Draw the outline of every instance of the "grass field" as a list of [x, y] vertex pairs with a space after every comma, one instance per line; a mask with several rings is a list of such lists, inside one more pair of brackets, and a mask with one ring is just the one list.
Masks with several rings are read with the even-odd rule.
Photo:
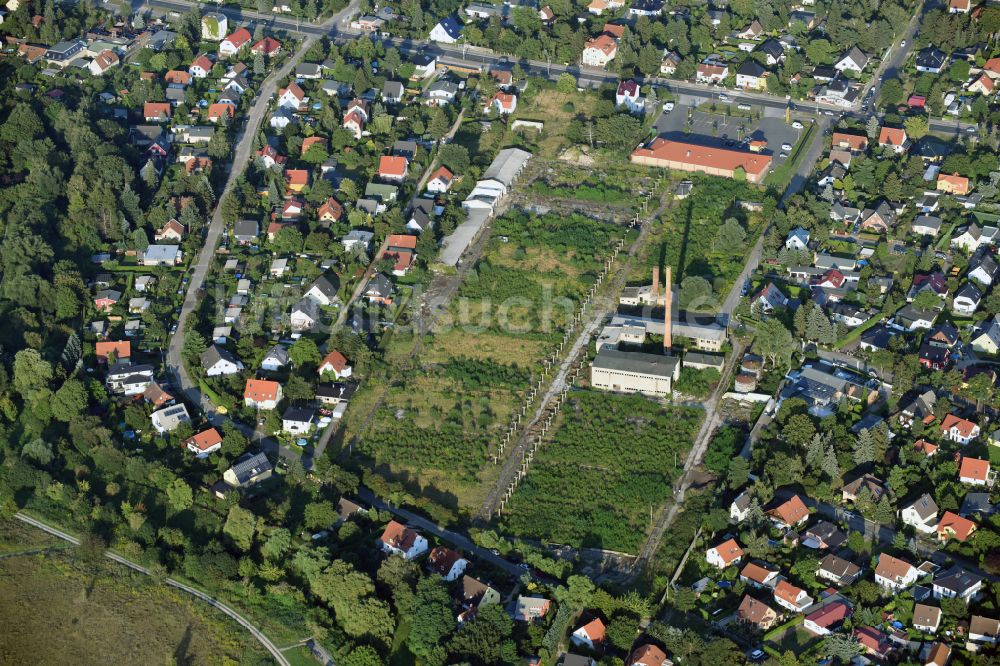
[[[96, 664], [100, 663], [201, 664], [237, 663], [270, 664], [270, 658], [249, 634], [222, 614], [176, 590], [154, 583], [149, 579], [106, 560], [89, 565], [75, 558], [76, 551], [65, 551], [56, 555], [13, 557], [0, 560], [0, 616], [6, 619], [0, 637], [0, 663]], [[4, 524], [3, 539], [13, 534]]]
[[596, 547], [636, 553], [648, 530], [650, 509], [654, 510], [670, 496], [672, 484], [694, 437], [701, 415], [698, 410], [668, 407], [640, 396], [623, 396], [594, 391], [579, 391], [571, 394], [554, 424], [551, 440], [543, 444], [509, 506], [510, 512], [502, 520], [502, 527], [513, 535], [578, 546]]
[[570, 123], [577, 115], [591, 116], [600, 98], [594, 91], [563, 93], [552, 87], [543, 90], [533, 90], [529, 87], [528, 95], [521, 95], [514, 118], [524, 120], [539, 121], [544, 123], [544, 129], [539, 135], [533, 130], [525, 130], [523, 134], [525, 140], [532, 143], [533, 151], [538, 157], [549, 158], [555, 157], [572, 142], [565, 136]]
[[12, 553], [30, 551], [50, 547], [61, 547], [67, 543], [38, 529], [30, 526], [18, 520], [0, 520], [0, 555]]
[[[577, 216], [531, 216], [517, 211], [493, 222], [492, 236], [478, 265], [468, 274], [449, 307], [447, 320], [424, 338], [414, 371], [396, 374], [390, 386], [383, 380], [370, 380], [358, 391], [345, 418], [345, 441], [351, 441], [384, 392], [370, 426], [354, 447], [374, 463], [377, 470], [392, 479], [407, 482], [413, 490], [454, 511], [478, 510], [497, 471], [489, 460], [492, 451], [540, 371], [542, 359], [556, 347], [567, 325], [623, 230], [610, 224]], [[412, 340], [401, 337], [386, 348], [386, 360], [402, 359]]]

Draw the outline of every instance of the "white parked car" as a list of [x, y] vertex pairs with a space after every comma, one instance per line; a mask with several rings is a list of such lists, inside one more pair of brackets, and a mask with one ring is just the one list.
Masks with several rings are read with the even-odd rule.
[[795, 129], [803, 129], [803, 127], [804, 127], [802, 123], [798, 121], [796, 121], [792, 123], [792, 127]]
[[787, 151], [788, 151], [792, 149], [792, 145], [788, 143], [785, 143], [781, 145], [781, 149]]
[[744, 111], [748, 111], [751, 110], [751, 105], [746, 103], [742, 103], [737, 106], [738, 110]]
[[670, 112], [672, 111], [674, 107], [674, 103], [672, 102], [665, 102], [662, 108], [664, 112]]

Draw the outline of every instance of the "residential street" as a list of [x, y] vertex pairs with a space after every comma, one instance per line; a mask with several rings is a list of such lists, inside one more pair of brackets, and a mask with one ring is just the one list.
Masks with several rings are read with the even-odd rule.
[[233, 189], [238, 178], [243, 172], [251, 159], [253, 143], [262, 122], [270, 107], [271, 97], [275, 94], [278, 82], [287, 76], [315, 40], [315, 36], [309, 36], [300, 46], [297, 52], [265, 80], [238, 135], [232, 159], [229, 163], [228, 177], [224, 188], [217, 198], [217, 204], [205, 236], [205, 240], [194, 266], [177, 323], [176, 333], [171, 336], [167, 351], [167, 366], [176, 390], [181, 390], [190, 402], [199, 406], [206, 415], [215, 414], [215, 407], [190, 379], [181, 356], [188, 317], [200, 302], [203, 286], [221, 238], [227, 226], [222, 214], [222, 203]]
[[410, 511], [390, 505], [373, 494], [369, 489], [361, 487], [357, 495], [361, 501], [380, 510], [387, 510], [403, 520], [408, 526], [427, 532], [469, 554], [507, 572], [515, 577], [519, 577], [527, 572], [524, 568], [510, 562], [489, 550], [477, 546], [466, 536], [439, 526], [431, 521]]
[[[529, 74], [554, 80], [568, 71], [578, 79], [578, 85], [594, 87], [607, 83], [618, 83], [619, 77], [602, 69], [575, 64], [549, 63], [512, 57], [494, 52], [489, 49], [464, 45], [449, 45], [423, 40], [371, 36], [387, 46], [394, 46], [404, 55], [425, 53], [437, 55], [441, 63], [477, 67], [501, 64], [512, 65], [516, 62]], [[328, 36], [340, 43], [364, 34], [349, 28], [349, 17], [356, 8], [353, 4], [334, 17], [318, 24], [306, 22], [278, 15], [265, 15], [231, 6], [220, 6], [212, 10], [221, 12], [237, 22], [265, 22], [268, 26], [315, 37]], [[790, 102], [782, 96], [746, 91], [733, 91], [707, 84], [654, 77], [640, 81], [656, 85], [676, 94], [709, 100], [723, 92], [729, 93], [734, 102], [747, 101], [783, 112]], [[889, 59], [884, 62], [880, 71], [900, 67], [912, 47], [913, 39], [920, 13], [916, 13], [906, 30], [907, 48], [894, 47]], [[183, 12], [198, 4], [191, 0], [148, 0], [144, 6], [156, 9]], [[792, 99], [791, 103], [805, 110], [826, 110], [838, 116], [845, 112], [844, 108], [833, 104], [810, 102], [797, 102]], [[975, 125], [934, 120], [930, 122], [932, 131], [950, 133], [964, 130]], [[854, 111], [860, 110], [863, 95], [859, 95]], [[879, 86], [877, 74], [871, 85]]]

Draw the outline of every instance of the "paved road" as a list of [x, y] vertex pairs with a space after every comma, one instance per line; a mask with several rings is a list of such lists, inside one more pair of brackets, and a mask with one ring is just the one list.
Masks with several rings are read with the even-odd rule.
[[174, 381], [175, 390], [179, 388], [192, 403], [199, 405], [207, 415], [216, 412], [207, 396], [203, 396], [197, 386], [193, 383], [184, 366], [181, 354], [188, 319], [193, 310], [198, 306], [202, 289], [221, 237], [227, 226], [222, 214], [222, 203], [234, 188], [237, 180], [248, 164], [251, 158], [254, 139], [268, 110], [278, 82], [288, 76], [296, 64], [315, 41], [315, 36], [309, 36], [303, 42], [298, 51], [264, 81], [240, 131], [224, 189], [217, 199], [217, 205], [208, 228], [204, 243], [195, 264], [177, 323], [177, 332], [170, 337], [167, 353], [167, 369]]
[[390, 505], [373, 494], [369, 489], [361, 487], [358, 492], [358, 496], [361, 501], [381, 510], [387, 510], [403, 520], [407, 525], [434, 535], [439, 539], [450, 543], [457, 548], [510, 574], [518, 578], [527, 571], [488, 550], [478, 546], [464, 535], [442, 527], [427, 519], [410, 511]]
[[634, 576], [651, 560], [663, 538], [682, 506], [685, 492], [693, 485], [695, 468], [700, 465], [715, 432], [722, 422], [722, 416], [719, 409], [722, 395], [727, 389], [733, 372], [742, 356], [744, 345], [734, 340], [732, 353], [728, 355], [723, 374], [716, 388], [704, 405], [706, 413], [705, 418], [696, 436], [683, 468], [682, 474], [675, 483], [673, 499], [660, 513], [648, 538], [640, 550], [639, 556], [632, 567]]
[[[290, 666], [290, 663], [276, 646], [266, 636], [262, 631], [237, 612], [227, 605], [192, 587], [168, 577], [164, 582], [168, 585], [181, 590], [204, 601], [230, 617], [250, 632], [267, 650], [281, 666]], [[50, 534], [78, 546], [81, 544], [79, 539], [61, 530], [20, 512], [14, 515], [18, 519]], [[105, 557], [143, 574], [152, 575], [150, 570], [119, 555], [109, 550], [105, 552]]]
[[[484, 48], [465, 45], [446, 45], [423, 40], [376, 36], [351, 29], [348, 24], [351, 13], [345, 11], [321, 23], [302, 22], [293, 18], [263, 14], [231, 6], [212, 7], [237, 22], [262, 22], [276, 29], [318, 37], [327, 36], [340, 43], [364, 35], [380, 41], [387, 47], [393, 46], [406, 56], [421, 52], [436, 55], [442, 64], [481, 67], [502, 64], [513, 65], [516, 61], [528, 75], [554, 80], [566, 72], [575, 76], [580, 86], [594, 87], [618, 82], [619, 77], [602, 69], [575, 64], [548, 63], [541, 61], [515, 58]], [[784, 110], [790, 103], [803, 108], [829, 111], [838, 115], [848, 110], [834, 104], [789, 100], [773, 94], [730, 90], [706, 84], [655, 77], [640, 78], [640, 82], [656, 85], [676, 94], [684, 94], [708, 100], [725, 91], [735, 101], [749, 101], [765, 107]], [[912, 36], [918, 22], [918, 13], [908, 26], [904, 36], [909, 40], [907, 48], [901, 49], [895, 47], [889, 59], [882, 65], [899, 68], [913, 44]], [[157, 9], [183, 12], [198, 4], [191, 0], [148, 0], [147, 5]], [[954, 132], [954, 123], [931, 121], [932, 131]], [[859, 100], [853, 110], [860, 110], [863, 96], [859, 95]], [[877, 75], [869, 85], [879, 85]], [[975, 126], [964, 124], [962, 129]]]

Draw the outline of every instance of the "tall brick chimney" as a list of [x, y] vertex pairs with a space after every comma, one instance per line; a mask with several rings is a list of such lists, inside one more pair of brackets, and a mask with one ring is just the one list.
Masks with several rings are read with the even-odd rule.
[[652, 273], [652, 279], [651, 298], [654, 305], [655, 305], [658, 299], [659, 289], [659, 269], [658, 265], [654, 265]]
[[665, 290], [664, 294], [665, 300], [665, 312], [664, 316], [665, 320], [664, 337], [664, 353], [670, 354], [672, 347], [672, 276], [671, 267], [668, 265], [665, 270]]

